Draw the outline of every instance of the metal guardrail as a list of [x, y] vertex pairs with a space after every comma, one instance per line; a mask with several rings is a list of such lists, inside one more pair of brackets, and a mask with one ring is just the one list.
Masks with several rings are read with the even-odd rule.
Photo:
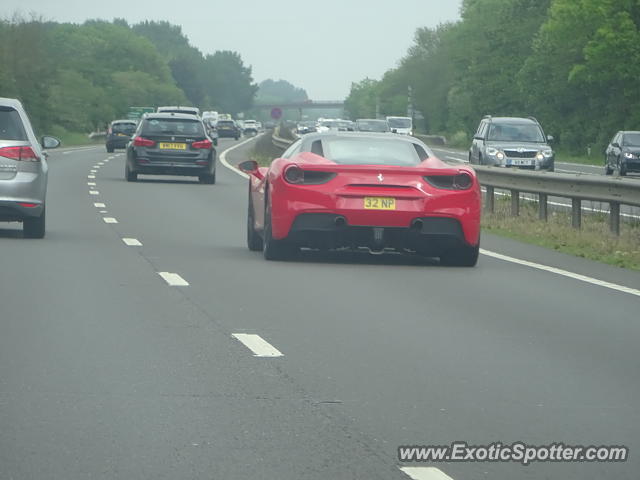
[[[610, 231], [618, 236], [620, 232], [620, 206], [624, 205], [640, 207], [640, 182], [632, 179], [580, 174], [566, 174], [551, 172], [543, 172], [497, 167], [472, 165], [481, 184], [486, 188], [484, 207], [486, 211], [493, 213], [495, 208], [495, 189], [508, 190], [511, 194], [511, 212], [515, 217], [520, 213], [520, 193], [529, 193], [538, 195], [539, 218], [546, 221], [548, 216], [548, 196], [572, 199], [571, 215], [573, 228], [580, 228], [582, 221], [582, 202], [588, 200], [609, 203], [610, 207], [609, 217]], [[277, 136], [275, 130], [272, 143], [281, 148], [286, 148], [294, 142]]]
[[632, 179], [618, 178], [581, 174], [566, 174], [546, 172], [536, 172], [505, 168], [473, 165], [480, 182], [486, 188], [485, 209], [490, 212], [494, 212], [495, 200], [495, 189], [509, 190], [511, 194], [511, 213], [515, 216], [519, 215], [520, 201], [520, 192], [538, 194], [539, 203], [539, 218], [546, 221], [548, 214], [548, 197], [551, 196], [571, 199], [572, 203], [571, 212], [573, 228], [581, 228], [582, 201], [589, 200], [610, 203], [610, 231], [618, 236], [620, 232], [620, 205], [640, 206], [640, 183]]

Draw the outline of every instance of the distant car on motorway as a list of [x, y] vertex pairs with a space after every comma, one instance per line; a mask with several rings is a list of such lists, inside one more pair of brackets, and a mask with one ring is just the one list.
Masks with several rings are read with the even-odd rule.
[[44, 238], [46, 230], [46, 201], [48, 170], [46, 149], [57, 148], [61, 143], [56, 137], [46, 136], [37, 139], [27, 114], [19, 100], [0, 97], [0, 222], [22, 222], [24, 238]]
[[479, 254], [481, 198], [480, 187], [473, 168], [467, 166], [450, 166], [435, 157], [426, 145], [412, 137], [354, 132], [311, 133], [302, 137], [268, 167], [259, 167], [255, 160], [240, 163], [241, 170], [250, 174], [247, 226], [247, 243], [250, 250], [263, 250], [264, 257], [269, 260], [285, 259], [301, 247], [316, 249], [366, 248], [372, 253], [383, 253], [389, 249], [439, 258], [444, 265], [475, 266]]
[[134, 120], [125, 119], [121, 120], [116, 120], [110, 123], [105, 140], [105, 144], [107, 152], [112, 153], [116, 148], [123, 149], [126, 147], [137, 127], [137, 122]]
[[256, 121], [255, 120], [249, 119], [250, 120], [245, 120], [243, 123], [243, 134], [246, 135], [257, 135], [259, 131], [259, 127]]
[[317, 121], [302, 121], [297, 124], [296, 128], [296, 132], [300, 135], [316, 132], [317, 128], [316, 125]]
[[190, 114], [160, 113], [145, 115], [127, 148], [127, 155], [125, 169], [125, 177], [128, 182], [136, 181], [139, 174], [197, 176], [200, 182], [206, 184], [214, 184], [216, 180], [216, 153], [211, 139], [207, 135], [202, 120]]
[[200, 116], [200, 112], [199, 108], [195, 107], [183, 106], [162, 106], [157, 108], [157, 113], [172, 113], [189, 114], [194, 115], [198, 117]]
[[555, 154], [550, 144], [553, 140], [553, 136], [546, 136], [539, 122], [533, 117], [524, 118], [514, 117], [499, 117], [485, 116], [481, 121], [475, 134], [469, 152], [469, 162], [473, 164], [529, 169], [554, 171], [555, 163]]
[[318, 123], [316, 128], [317, 132], [340, 131], [355, 131], [355, 126], [353, 122], [347, 120], [337, 119], [321, 119]]
[[408, 117], [396, 116], [387, 116], [386, 119], [392, 133], [396, 133], [402, 135], [413, 135], [413, 123], [412, 118]]
[[383, 133], [391, 131], [387, 121], [378, 119], [357, 119], [355, 123], [355, 130], [363, 132], [374, 132]]
[[640, 172], [640, 131], [619, 131], [614, 136], [605, 150], [605, 174], [610, 175], [616, 172], [621, 176], [625, 176], [631, 172]]
[[241, 134], [241, 130], [234, 120], [224, 120], [220, 119], [217, 124], [217, 131], [220, 138], [228, 137], [238, 140]]

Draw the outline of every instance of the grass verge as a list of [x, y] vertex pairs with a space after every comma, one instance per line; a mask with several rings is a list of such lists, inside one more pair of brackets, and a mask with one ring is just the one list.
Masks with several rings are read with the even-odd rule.
[[256, 161], [261, 166], [269, 166], [274, 158], [279, 158], [285, 151], [273, 145], [271, 131], [268, 131], [257, 140], [250, 154], [250, 159]]
[[97, 139], [92, 139], [87, 136], [89, 134], [77, 132], [70, 132], [59, 126], [54, 126], [51, 130], [50, 134], [61, 140], [62, 147], [70, 147], [77, 146], [92, 145], [104, 143], [104, 138]]
[[510, 199], [496, 199], [494, 214], [483, 213], [482, 230], [492, 233], [548, 248], [561, 252], [596, 261], [624, 268], [640, 270], [640, 223], [621, 222], [621, 236], [617, 237], [609, 232], [608, 216], [603, 214], [583, 215], [582, 222], [582, 230], [571, 228], [570, 214], [565, 212], [549, 212], [548, 222], [538, 220], [537, 203], [521, 203], [520, 217], [511, 217], [510, 212]]

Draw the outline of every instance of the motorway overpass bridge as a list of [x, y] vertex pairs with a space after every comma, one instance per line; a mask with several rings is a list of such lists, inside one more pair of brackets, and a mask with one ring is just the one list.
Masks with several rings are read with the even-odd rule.
[[302, 110], [311, 109], [340, 109], [344, 108], [344, 101], [340, 100], [325, 101], [321, 101], [305, 100], [307, 101], [272, 104], [257, 104], [253, 106], [253, 109], [262, 110], [272, 110], [278, 108], [284, 111], [294, 109]]

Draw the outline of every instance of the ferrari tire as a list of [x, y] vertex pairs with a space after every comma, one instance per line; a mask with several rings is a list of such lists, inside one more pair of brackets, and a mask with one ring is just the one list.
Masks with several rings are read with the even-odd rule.
[[470, 246], [465, 246], [447, 251], [440, 258], [441, 265], [463, 267], [474, 267], [477, 263], [479, 255], [479, 245], [474, 247]]
[[247, 245], [250, 251], [263, 251], [263, 240], [255, 229], [255, 222], [254, 211], [253, 206], [251, 200], [251, 195], [249, 195], [248, 209], [247, 220]]
[[292, 255], [293, 250], [286, 240], [277, 240], [272, 237], [272, 229], [270, 212], [267, 210], [265, 217], [265, 221], [263, 241], [263, 255], [266, 260], [275, 261], [288, 259]]

